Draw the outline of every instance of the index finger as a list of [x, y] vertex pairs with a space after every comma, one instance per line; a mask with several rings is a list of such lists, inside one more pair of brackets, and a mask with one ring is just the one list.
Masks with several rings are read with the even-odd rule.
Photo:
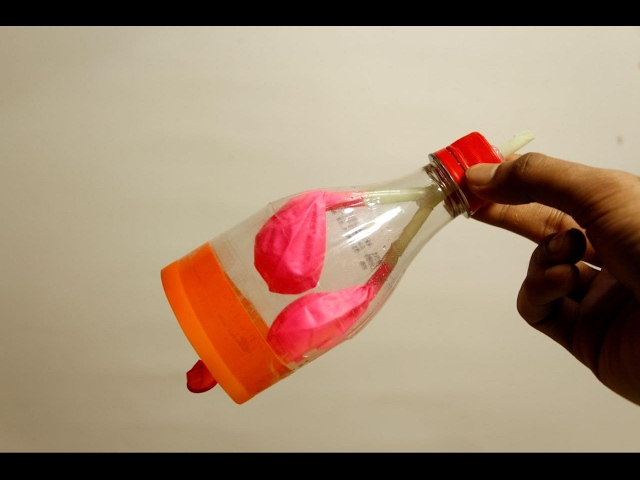
[[550, 234], [574, 228], [584, 231], [572, 217], [565, 213], [553, 208], [537, 203], [531, 203], [520, 205], [514, 205], [494, 203], [490, 203], [473, 214], [472, 218], [487, 224], [505, 229], [538, 243]]

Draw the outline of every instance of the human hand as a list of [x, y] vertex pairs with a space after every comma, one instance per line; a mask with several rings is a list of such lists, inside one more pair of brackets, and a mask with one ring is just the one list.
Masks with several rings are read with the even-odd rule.
[[500, 164], [479, 164], [467, 169], [466, 178], [470, 191], [479, 197], [493, 202], [475, 213], [472, 218], [519, 234], [538, 244], [531, 257], [527, 274], [517, 297], [517, 311], [531, 325], [564, 347], [592, 371], [605, 386], [640, 406], [640, 177], [626, 172], [592, 167], [535, 153], [527, 153]]

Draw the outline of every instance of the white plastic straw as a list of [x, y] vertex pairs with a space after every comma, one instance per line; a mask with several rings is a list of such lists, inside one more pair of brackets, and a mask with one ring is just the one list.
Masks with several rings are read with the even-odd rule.
[[524, 130], [502, 144], [499, 148], [502, 155], [505, 159], [516, 152], [522, 148], [530, 142], [535, 138], [534, 134], [528, 130]]

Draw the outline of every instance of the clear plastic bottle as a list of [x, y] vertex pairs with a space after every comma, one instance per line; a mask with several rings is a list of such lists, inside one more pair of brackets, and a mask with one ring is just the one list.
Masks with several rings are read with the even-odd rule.
[[271, 203], [248, 218], [162, 269], [161, 278], [168, 300], [185, 334], [200, 359], [187, 374], [187, 387], [194, 392], [207, 391], [218, 383], [236, 403], [241, 404], [358, 333], [382, 307], [417, 254], [438, 231], [459, 215], [469, 217], [484, 203], [469, 193], [464, 182], [464, 170], [477, 163], [499, 163], [534, 138], [528, 131], [518, 134], [498, 148], [494, 147], [479, 133], [473, 132], [430, 155], [426, 164], [414, 172], [394, 180], [362, 186], [313, 190], [286, 197]]

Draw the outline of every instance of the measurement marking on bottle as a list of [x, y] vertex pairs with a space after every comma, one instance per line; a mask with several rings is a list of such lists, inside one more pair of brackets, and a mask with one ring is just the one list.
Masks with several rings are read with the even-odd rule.
[[374, 252], [370, 254], [365, 254], [365, 259], [370, 268], [375, 268], [380, 262], [381, 258], [378, 252]]

